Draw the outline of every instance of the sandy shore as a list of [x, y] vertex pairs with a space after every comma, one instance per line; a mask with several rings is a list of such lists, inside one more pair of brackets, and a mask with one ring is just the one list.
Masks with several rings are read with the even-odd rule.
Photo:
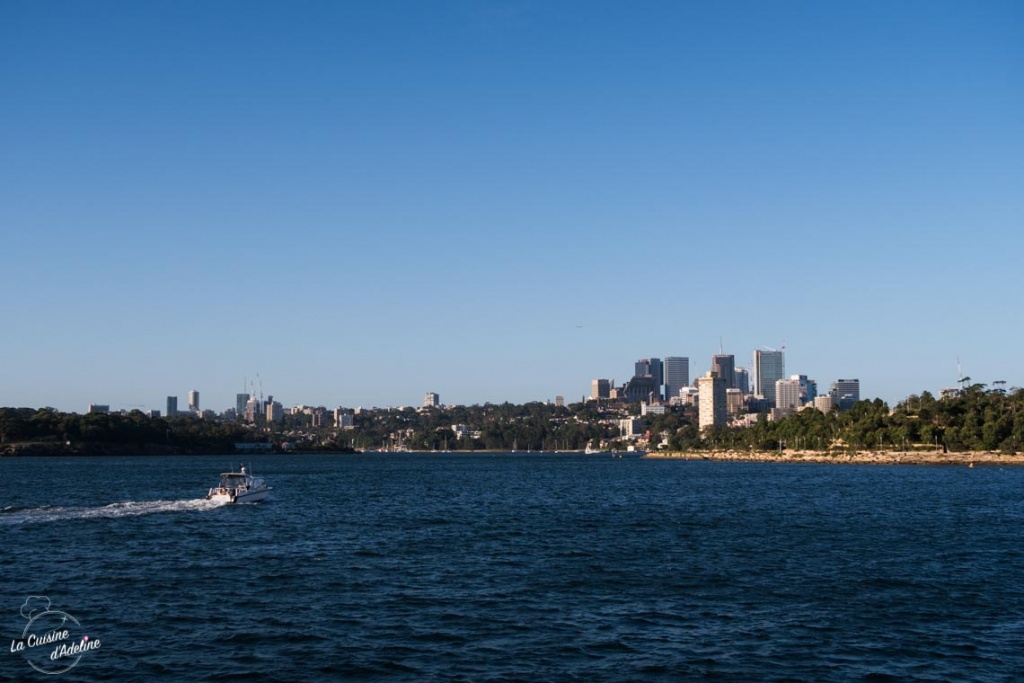
[[839, 452], [832, 454], [815, 451], [786, 450], [781, 452], [723, 451], [653, 452], [647, 454], [648, 458], [761, 462], [801, 462], [843, 464], [871, 464], [882, 465], [905, 464], [924, 465], [1024, 465], [1024, 453], [1011, 455], [992, 452], [967, 452], [945, 453], [935, 451], [901, 452], [859, 451], [855, 453]]

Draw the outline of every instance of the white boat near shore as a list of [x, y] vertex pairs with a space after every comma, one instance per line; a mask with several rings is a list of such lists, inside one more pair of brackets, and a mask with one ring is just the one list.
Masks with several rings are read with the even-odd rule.
[[251, 503], [260, 502], [269, 498], [271, 489], [262, 478], [252, 476], [242, 465], [239, 472], [231, 472], [221, 473], [218, 486], [211, 488], [206, 499], [218, 502], [229, 503]]

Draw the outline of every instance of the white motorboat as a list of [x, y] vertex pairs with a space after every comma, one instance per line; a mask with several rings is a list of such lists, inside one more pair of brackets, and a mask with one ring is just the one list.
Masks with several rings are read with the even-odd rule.
[[231, 472], [221, 473], [219, 485], [210, 489], [206, 499], [210, 500], [228, 503], [253, 503], [263, 501], [269, 497], [271, 489], [262, 478], [252, 476], [242, 465], [239, 472]]

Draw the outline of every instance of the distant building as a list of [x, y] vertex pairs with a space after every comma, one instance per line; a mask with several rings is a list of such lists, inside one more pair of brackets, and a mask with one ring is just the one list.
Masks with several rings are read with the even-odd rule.
[[800, 382], [800, 395], [801, 405], [813, 404], [814, 400], [817, 395], [817, 384], [815, 380], [809, 379], [807, 375], [791, 375], [789, 380], [794, 380]]
[[244, 417], [246, 410], [246, 406], [250, 398], [249, 393], [240, 393], [236, 395], [236, 405], [235, 407], [236, 417]]
[[728, 413], [735, 417], [744, 414], [746, 410], [746, 401], [743, 392], [737, 388], [730, 388], [726, 390], [726, 405]]
[[648, 374], [644, 376], [636, 376], [630, 379], [618, 392], [618, 398], [630, 401], [644, 400], [648, 401], [654, 398], [660, 398], [660, 393], [659, 388], [654, 377]]
[[666, 406], [659, 404], [649, 404], [644, 401], [641, 405], [641, 416], [652, 415], [662, 415], [666, 413]]
[[702, 430], [713, 427], [725, 426], [727, 422], [727, 400], [725, 380], [710, 370], [706, 375], [697, 380], [699, 399], [698, 413], [699, 419], [699, 428]]
[[754, 393], [767, 399], [770, 405], [775, 406], [775, 383], [779, 380], [784, 378], [784, 352], [775, 350], [759, 350], [754, 350], [753, 365]]
[[109, 405], [103, 404], [88, 404], [87, 414], [105, 414], [110, 412]]
[[618, 422], [620, 434], [624, 438], [633, 439], [641, 435], [643, 430], [643, 421], [637, 418], [631, 417], [630, 418], [620, 419]]
[[435, 407], [439, 407], [440, 403], [439, 394], [434, 392], [426, 392], [424, 397], [424, 401], [423, 406], [429, 408]]
[[592, 381], [591, 398], [595, 400], [606, 399], [610, 399], [611, 385], [611, 381], [607, 379], [594, 379]]
[[687, 357], [675, 357], [669, 356], [664, 359], [664, 392], [665, 398], [669, 400], [679, 397], [679, 393], [680, 389], [689, 386], [689, 362]]
[[267, 422], [281, 423], [284, 418], [284, 410], [283, 406], [280, 402], [272, 400], [272, 397], [269, 397], [265, 407], [265, 418]]
[[194, 413], [200, 413], [199, 392], [198, 390], [191, 390], [188, 394], [188, 406], [190, 411]]
[[342, 407], [338, 407], [333, 411], [333, 415], [335, 426], [340, 429], [349, 429], [354, 427], [354, 416], [353, 411]]
[[800, 396], [801, 392], [801, 388], [799, 380], [785, 380], [781, 379], [776, 381], [775, 386], [775, 408], [792, 409], [799, 408], [802, 404]]
[[744, 368], [740, 367], [736, 367], [734, 372], [735, 382], [735, 388], [739, 389], [744, 394], [750, 394], [750, 373]]
[[653, 381], [658, 398], [661, 398], [661, 388], [664, 382], [664, 367], [661, 360], [656, 358], [638, 360], [635, 364], [635, 369], [634, 378], [641, 378], [650, 377]]
[[246, 422], [253, 423], [264, 418], [264, 410], [261, 401], [255, 397], [250, 397], [246, 403], [243, 414]]
[[556, 395], [555, 400], [555, 406], [558, 407], [564, 407], [565, 404], [564, 397], [560, 395]]
[[833, 407], [832, 397], [828, 394], [816, 396], [813, 402], [814, 408], [826, 414], [830, 413]]
[[693, 406], [699, 404], [699, 393], [697, 388], [689, 386], [685, 386], [679, 390], [679, 399], [682, 404]]
[[311, 424], [310, 422], [312, 428], [322, 428], [326, 426], [327, 420], [327, 411], [325, 407], [315, 407], [310, 410]]
[[847, 410], [860, 400], [860, 388], [859, 379], [839, 379], [831, 384], [829, 393], [832, 398], [834, 404], [841, 410]]
[[169, 418], [174, 417], [178, 414], [177, 403], [177, 396], [168, 396], [166, 400], [166, 416]]
[[450, 426], [455, 435], [457, 439], [468, 438], [471, 434], [471, 430], [469, 426], [464, 424], [458, 424]]
[[717, 354], [712, 356], [711, 370], [726, 382], [726, 389], [735, 388], [735, 359], [733, 355], [729, 354]]

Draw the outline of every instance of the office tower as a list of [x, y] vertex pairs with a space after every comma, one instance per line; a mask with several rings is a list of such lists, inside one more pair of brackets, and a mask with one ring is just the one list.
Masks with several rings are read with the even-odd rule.
[[87, 414], [105, 414], [110, 412], [109, 405], [107, 404], [88, 404]]
[[564, 407], [565, 404], [564, 397], [560, 395], [556, 395], [555, 398], [555, 406], [558, 407]]
[[702, 431], [707, 428], [725, 426], [727, 422], [727, 393], [724, 379], [710, 371], [703, 377], [697, 379], [699, 398], [698, 409], [699, 427]]
[[830, 394], [824, 394], [826, 395], [816, 396], [814, 400], [814, 408], [827, 415], [832, 410], [833, 404], [832, 398]]
[[782, 409], [794, 409], [801, 406], [801, 398], [800, 400], [801, 388], [800, 381], [797, 379], [788, 380], [780, 379], [775, 382], [775, 407]]
[[735, 388], [735, 360], [733, 355], [729, 354], [717, 354], [712, 356], [711, 370], [726, 382], [726, 389]]
[[801, 405], [813, 404], [814, 400], [817, 395], [817, 384], [815, 380], [809, 379], [807, 375], [791, 375], [789, 380], [794, 380], [799, 382], [801, 391], [800, 395]]
[[177, 396], [168, 396], [166, 402], [166, 416], [169, 418], [174, 417], [178, 414], [177, 405]]
[[199, 396], [199, 390], [191, 390], [188, 394], [188, 402], [189, 410], [194, 413], [200, 413]]
[[284, 411], [282, 404], [279, 402], [272, 400], [272, 397], [268, 397], [265, 409], [265, 419], [269, 422], [279, 423], [283, 421]]
[[649, 371], [654, 380], [657, 387], [658, 398], [661, 398], [661, 392], [664, 381], [664, 367], [661, 359], [655, 358], [651, 358], [649, 361]]
[[678, 398], [680, 389], [689, 386], [689, 363], [687, 357], [666, 357], [664, 360], [664, 377], [665, 395], [666, 399], [670, 400], [674, 398]]
[[782, 351], [772, 350], [755, 350], [753, 360], [754, 393], [763, 397], [768, 400], [770, 406], [775, 406], [775, 382], [784, 378], [784, 355]]
[[643, 377], [651, 374], [651, 364], [649, 359], [642, 359], [635, 362], [635, 368], [634, 377]]
[[655, 379], [650, 375], [632, 377], [617, 393], [618, 398], [633, 401], [641, 400], [646, 401], [656, 400], [660, 398], [660, 391]]
[[736, 367], [734, 372], [735, 380], [735, 388], [739, 389], [743, 395], [750, 394], [750, 373], [744, 368], [740, 367]]
[[594, 379], [592, 382], [591, 398], [596, 400], [601, 399], [607, 399], [610, 397], [611, 385], [611, 381], [607, 379]]
[[846, 410], [853, 406], [853, 404], [860, 400], [860, 390], [859, 379], [839, 379], [831, 384], [829, 394], [831, 395], [834, 405], [838, 406], [840, 410]]
[[738, 416], [744, 413], [746, 405], [744, 396], [740, 389], [736, 388], [731, 388], [726, 390], [726, 403], [728, 413], [733, 416]]
[[236, 395], [236, 417], [240, 418], [245, 416], [246, 406], [250, 398], [249, 393], [240, 393]]
[[428, 408], [440, 406], [439, 394], [434, 392], [426, 392], [425, 394], [423, 406]]

